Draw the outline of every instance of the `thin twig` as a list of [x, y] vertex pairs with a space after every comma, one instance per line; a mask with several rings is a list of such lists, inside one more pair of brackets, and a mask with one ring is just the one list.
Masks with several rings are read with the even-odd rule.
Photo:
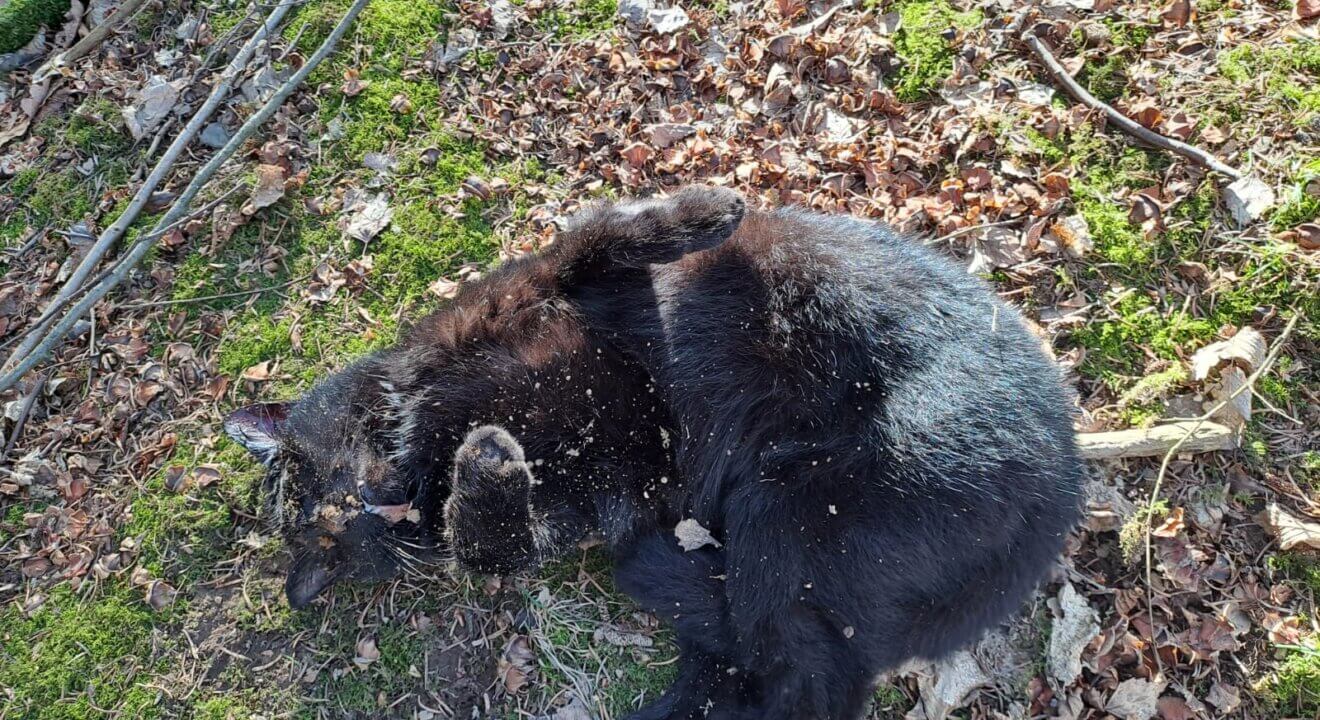
[[307, 280], [313, 277], [314, 273], [309, 273], [279, 284], [240, 291], [188, 298], [131, 303], [120, 306], [120, 309], [138, 309], [174, 305], [198, 303], [230, 298], [261, 294], [270, 291], [280, 290]]
[[1023, 221], [1023, 218], [1011, 218], [1004, 220], [974, 225], [958, 229], [939, 237], [924, 241], [925, 245], [934, 245], [942, 243], [960, 236], [984, 229], [1019, 224]]
[[1158, 498], [1171, 461], [1182, 445], [1195, 434], [1196, 430], [1230, 404], [1238, 395], [1251, 389], [1259, 377], [1271, 368], [1301, 316], [1295, 311], [1293, 316], [1275, 341], [1263, 362], [1244, 382], [1208, 411], [1195, 419], [1182, 438], [1165, 453], [1146, 505], [1144, 536], [1145, 583], [1151, 648], [1161, 675], [1163, 668], [1156, 645], [1152, 577], [1152, 551], [1153, 507]]
[[1148, 129], [1119, 112], [1111, 106], [1095, 97], [1073, 79], [1057, 60], [1042, 40], [1028, 31], [1022, 36], [1022, 40], [1048, 70], [1051, 77], [1078, 101], [1087, 106], [1103, 112], [1110, 121], [1124, 131], [1151, 145], [1182, 156], [1201, 166], [1215, 171], [1234, 179], [1241, 178], [1243, 174], [1206, 151], [1174, 139], [1166, 137]]
[[[191, 118], [159, 160], [123, 212], [99, 237], [55, 296], [31, 326], [42, 327], [81, 289], [95, 268], [136, 219], [156, 189], [172, 169], [174, 164], [213, 114], [227, 98], [233, 85], [246, 69], [248, 63], [262, 42], [274, 32], [291, 6], [287, 4], [280, 4], [274, 8], [264, 22], [245, 43], [218, 78], [208, 98]], [[40, 336], [34, 332], [20, 345], [10, 359], [21, 358], [31, 352]]]
[[146, 0], [125, 0], [108, 17], [69, 49], [52, 57], [35, 71], [32, 81], [39, 82], [84, 56], [103, 41], [106, 36], [135, 13]]
[[5, 446], [3, 453], [0, 457], [0, 461], [7, 460], [21, 436], [28, 418], [48, 379], [48, 375], [42, 375], [36, 381], [29, 394], [25, 397], [21, 406], [11, 435]]
[[189, 204], [241, 145], [272, 117], [285, 101], [328, 56], [370, 0], [356, 0], [317, 50], [268, 100], [201, 169], [176, 200], [175, 204], [152, 230], [137, 241], [123, 257], [109, 276], [89, 289], [87, 293], [44, 337], [34, 350], [25, 357], [20, 357], [14, 367], [0, 379], [0, 391], [7, 389], [50, 354], [81, 316], [90, 311], [99, 300], [120, 283], [158, 241], [162, 235], [161, 228], [186, 214]]

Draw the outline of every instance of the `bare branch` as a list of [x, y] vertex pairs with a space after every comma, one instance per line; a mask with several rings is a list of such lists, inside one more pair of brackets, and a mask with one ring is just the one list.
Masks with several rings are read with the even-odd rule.
[[175, 204], [158, 223], [132, 246], [107, 277], [93, 286], [42, 339], [32, 352], [23, 357], [16, 357], [14, 368], [0, 378], [0, 392], [11, 387], [25, 374], [48, 356], [81, 317], [93, 309], [96, 303], [118, 285], [160, 239], [163, 229], [186, 214], [190, 203], [242, 144], [270, 119], [284, 102], [328, 56], [370, 0], [356, 0], [317, 50], [234, 135], [201, 169], [176, 200]]
[[1023, 35], [1022, 40], [1048, 70], [1052, 78], [1074, 98], [1083, 104], [1104, 113], [1109, 120], [1125, 132], [1151, 145], [1182, 156], [1201, 166], [1215, 171], [1234, 179], [1239, 179], [1244, 175], [1236, 169], [1224, 163], [1208, 152], [1174, 139], [1166, 137], [1148, 129], [1119, 112], [1114, 108], [1095, 97], [1073, 79], [1057, 60], [1042, 40], [1028, 32]]

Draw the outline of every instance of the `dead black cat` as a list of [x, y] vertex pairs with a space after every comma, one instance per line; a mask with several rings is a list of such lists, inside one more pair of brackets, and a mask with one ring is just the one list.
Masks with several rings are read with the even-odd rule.
[[[618, 585], [641, 604], [674, 622], [684, 659], [674, 688], [635, 718], [855, 718], [863, 712], [877, 673], [913, 658], [937, 658], [970, 642], [1017, 607], [1049, 568], [1076, 518], [1083, 470], [1074, 450], [1067, 398], [1056, 370], [1016, 315], [980, 283], [920, 246], [870, 223], [784, 211], [749, 215], [729, 239], [713, 248], [672, 241], [692, 253], [665, 265], [631, 261], [627, 250], [613, 250], [569, 291], [588, 324], [643, 364], [660, 389], [677, 426], [676, 454], [680, 481], [604, 503], [597, 520], [614, 550]], [[562, 535], [542, 509], [563, 501], [555, 479], [523, 474], [513, 438], [485, 429], [478, 435], [485, 450], [457, 454], [450, 517], [457, 556], [480, 568], [483, 556], [463, 543], [525, 538], [500, 550], [504, 565], [517, 564], [529, 538]], [[633, 228], [634, 207], [603, 208], [560, 239], [563, 248], [655, 246]], [[684, 554], [670, 537], [646, 527], [619, 528], [613, 512], [629, 518], [655, 501], [659, 491], [663, 507], [712, 531], [723, 547]], [[481, 527], [495, 515], [476, 511], [498, 494], [501, 525]]]
[[[274, 498], [294, 498], [289, 513], [306, 548], [290, 575], [290, 599], [306, 601], [337, 576], [365, 577], [390, 569], [374, 546], [429, 547], [436, 543], [454, 450], [473, 424], [498, 423], [517, 435], [536, 472], [520, 510], [521, 491], [498, 493], [490, 506], [518, 514], [470, 513], [490, 487], [462, 482], [449, 516], [478, 533], [489, 521], [513, 532], [473, 549], [455, 527], [458, 558], [498, 571], [543, 559], [591, 529], [611, 539], [620, 586], [641, 604], [675, 622], [683, 655], [678, 683], [637, 717], [853, 718], [862, 713], [876, 674], [913, 657], [936, 658], [966, 643], [1017, 607], [1050, 566], [1076, 516], [1081, 476], [1060, 377], [1015, 313], [954, 265], [874, 224], [787, 211], [748, 214], [732, 192], [689, 188], [673, 198], [604, 207], [584, 216], [544, 254], [504, 267], [419, 326], [400, 347], [364, 362], [290, 408], [248, 409], [231, 418], [230, 431], [269, 458]], [[723, 547], [683, 553], [667, 531], [684, 518], [711, 530]], [[457, 459], [527, 465], [493, 431]]]

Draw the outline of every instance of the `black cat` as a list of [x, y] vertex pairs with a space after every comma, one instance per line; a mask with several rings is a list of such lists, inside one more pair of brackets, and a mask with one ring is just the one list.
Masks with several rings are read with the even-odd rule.
[[[854, 718], [862, 713], [877, 673], [913, 658], [938, 658], [972, 641], [1019, 605], [1051, 565], [1077, 515], [1083, 468], [1075, 453], [1067, 400], [1059, 374], [1014, 312], [954, 265], [874, 224], [782, 211], [748, 216], [727, 242], [661, 266], [627, 261], [624, 250], [580, 280], [568, 293], [589, 324], [642, 363], [655, 379], [677, 424], [679, 483], [662, 487], [664, 506], [712, 531], [723, 548], [685, 555], [669, 537], [636, 529], [624, 539], [605, 528], [616, 552], [616, 574], [622, 590], [675, 622], [684, 658], [680, 680], [666, 697], [636, 717]], [[450, 516], [460, 561], [468, 538], [508, 534], [509, 517], [532, 521], [516, 533], [549, 534], [545, 516], [504, 509], [506, 525], [481, 531], [482, 516], [461, 511], [481, 506], [493, 484], [459, 454]], [[600, 210], [560, 240], [564, 247], [651, 244], [632, 227], [633, 210], [626, 207]], [[561, 492], [551, 478], [540, 478], [526, 489], [531, 508], [553, 505]], [[480, 455], [493, 463], [512, 438]], [[599, 508], [655, 499], [631, 496]]]
[[[1017, 606], [1050, 566], [1076, 516], [1081, 475], [1059, 375], [1011, 309], [952, 264], [874, 224], [786, 211], [746, 216], [732, 192], [690, 188], [671, 199], [604, 207], [581, 218], [547, 253], [506, 268], [422, 324], [415, 338], [358, 370], [353, 392], [335, 392], [335, 405], [356, 407], [334, 447], [366, 447], [387, 466], [364, 486], [389, 488], [391, 502], [415, 492], [427, 545], [439, 529], [442, 465], [471, 422], [496, 422], [518, 434], [529, 457], [543, 463], [528, 490], [530, 537], [507, 544], [455, 550], [471, 562], [507, 551], [506, 566], [547, 557], [555, 547], [593, 527], [613, 540], [619, 585], [645, 606], [675, 620], [684, 657], [679, 682], [638, 717], [852, 718], [862, 713], [876, 674], [913, 657], [936, 658], [970, 641]], [[549, 389], [526, 382], [529, 352], [563, 336], [577, 338], [547, 375], [561, 378]], [[663, 531], [679, 519], [692, 519], [712, 532], [723, 547], [683, 553]], [[293, 481], [302, 517], [326, 525], [315, 510], [330, 482]], [[607, 441], [558, 452], [596, 406]], [[402, 531], [369, 511], [352, 516], [380, 538]], [[353, 568], [359, 545], [309, 543]], [[581, 406], [582, 366], [610, 375]], [[340, 462], [339, 495], [351, 495], [358, 462]], [[483, 319], [470, 332], [436, 331], [475, 313]], [[389, 408], [393, 418], [369, 419], [369, 407]], [[660, 430], [673, 444], [668, 451], [653, 442]], [[568, 427], [552, 414], [565, 401]], [[450, 365], [495, 368], [456, 373]]]

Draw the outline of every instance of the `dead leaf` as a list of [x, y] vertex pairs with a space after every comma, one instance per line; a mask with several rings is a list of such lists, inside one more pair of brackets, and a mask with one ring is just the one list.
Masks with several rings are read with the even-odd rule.
[[354, 68], [350, 68], [345, 70], [343, 75], [344, 81], [340, 88], [342, 93], [349, 97], [353, 97], [364, 91], [369, 83], [360, 79], [360, 70]]
[[185, 468], [183, 465], [174, 465], [167, 468], [164, 477], [164, 482], [165, 488], [171, 492], [178, 492], [182, 490], [186, 481]]
[[388, 226], [392, 219], [393, 211], [389, 206], [388, 197], [385, 193], [380, 193], [365, 201], [358, 203], [353, 209], [345, 228], [346, 233], [351, 237], [364, 243], [371, 240]]
[[918, 676], [920, 699], [917, 705], [905, 715], [905, 720], [944, 720], [955, 710], [963, 706], [975, 689], [990, 684], [991, 679], [981, 667], [972, 653], [967, 650], [961, 650], [920, 672]]
[[1281, 550], [1289, 550], [1301, 546], [1320, 550], [1320, 523], [1300, 518], [1286, 511], [1276, 503], [1270, 503], [1259, 519], [1262, 525], [1272, 532], [1277, 537]]
[[1082, 673], [1081, 655], [1086, 646], [1100, 633], [1099, 615], [1069, 583], [1065, 583], [1057, 596], [1058, 611], [1063, 615], [1054, 620], [1046, 657], [1048, 673], [1059, 682], [1061, 687], [1070, 686]]
[[1159, 696], [1166, 684], [1162, 681], [1154, 682], [1139, 678], [1131, 678], [1121, 682], [1109, 699], [1105, 706], [1106, 711], [1125, 720], [1149, 720], [1156, 715]]
[[460, 283], [441, 277], [431, 283], [428, 287], [428, 291], [432, 294], [442, 299], [451, 299], [456, 296], [461, 286]]
[[258, 164], [257, 169], [257, 181], [249, 198], [240, 211], [246, 215], [251, 216], [261, 209], [272, 205], [283, 197], [285, 190], [285, 172], [283, 166], [268, 164]]
[[652, 638], [637, 632], [627, 632], [612, 626], [602, 625], [593, 632], [593, 641], [599, 644], [603, 642], [616, 647], [633, 647], [648, 648], [654, 645]]
[[216, 483], [223, 478], [218, 466], [210, 464], [200, 465], [192, 471], [193, 482], [200, 488], [204, 488]]
[[1237, 709], [1241, 702], [1240, 693], [1234, 685], [1226, 685], [1216, 681], [1212, 685], [1205, 698], [1206, 702], [1217, 708], [1223, 715], [1227, 716]]
[[1165, 8], [1160, 16], [1168, 23], [1176, 27], [1183, 27], [1187, 25], [1190, 20], [1194, 18], [1195, 14], [1192, 4], [1190, 0], [1172, 0]]
[[171, 586], [163, 581], [157, 579], [150, 582], [146, 592], [146, 601], [151, 608], [158, 612], [163, 610], [172, 605], [177, 595], [177, 591]]
[[1292, 230], [1295, 234], [1298, 245], [1305, 250], [1315, 250], [1320, 249], [1320, 224], [1316, 223], [1303, 223]]
[[1062, 218], [1049, 226], [1049, 233], [1068, 255], [1074, 258], [1082, 258], [1093, 249], [1094, 245], [1086, 218], [1079, 214], [1073, 214]]
[[1267, 343], [1258, 331], [1250, 327], [1243, 327], [1232, 338], [1207, 345], [1196, 352], [1191, 360], [1192, 379], [1199, 381], [1206, 379], [1214, 369], [1225, 363], [1231, 362], [1238, 364], [1247, 372], [1253, 371], [1263, 363], [1267, 353]]
[[1275, 195], [1270, 186], [1253, 176], [1245, 176], [1224, 187], [1223, 198], [1235, 221], [1240, 226], [1245, 226], [1259, 218], [1275, 204]]
[[136, 94], [133, 104], [123, 109], [122, 113], [128, 129], [135, 140], [141, 140], [152, 132], [172, 112], [179, 97], [179, 88], [159, 75], [153, 75]]
[[365, 637], [358, 640], [355, 645], [355, 655], [352, 662], [360, 669], [364, 670], [373, 663], [380, 659], [381, 655], [377, 645], [376, 640], [372, 637]]
[[689, 552], [709, 545], [719, 548], [721, 545], [704, 526], [694, 519], [689, 518], [678, 523], [673, 530], [681, 548]]
[[267, 359], [245, 369], [241, 375], [241, 379], [256, 382], [267, 381], [271, 376], [272, 362]]
[[1297, 0], [1294, 10], [1297, 18], [1302, 21], [1310, 20], [1320, 16], [1320, 0]]
[[1166, 696], [1159, 698], [1157, 704], [1157, 709], [1160, 720], [1198, 720], [1197, 714], [1188, 706], [1187, 701], [1180, 697], [1174, 696]]
[[1158, 527], [1152, 528], [1151, 534], [1157, 537], [1171, 538], [1176, 536], [1185, 528], [1184, 517], [1184, 511], [1182, 507], [1177, 507], [1172, 510]]
[[520, 635], [515, 635], [506, 644], [500, 655], [497, 667], [497, 677], [507, 693], [513, 694], [524, 688], [530, 681], [535, 671], [535, 655], [526, 636]]

